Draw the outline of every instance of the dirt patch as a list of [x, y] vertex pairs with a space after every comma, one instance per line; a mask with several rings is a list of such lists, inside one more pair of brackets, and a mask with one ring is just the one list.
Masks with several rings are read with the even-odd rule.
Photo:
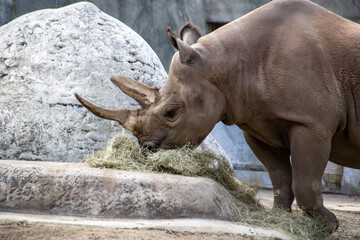
[[[339, 221], [339, 227], [337, 231], [333, 233], [330, 239], [336, 239], [343, 240], [341, 239], [355, 240], [360, 239], [360, 207], [359, 209], [360, 196], [352, 196], [336, 194], [323, 193], [324, 200], [324, 204], [328, 209], [334, 213]], [[271, 190], [260, 190], [257, 196], [261, 204], [267, 209], [271, 209], [273, 202], [273, 195]], [[293, 210], [300, 211], [295, 201], [294, 201]], [[348, 210], [353, 209], [354, 211]]]
[[339, 227], [337, 231], [332, 235], [335, 237], [342, 240], [343, 239], [349, 239], [353, 240], [360, 239], [360, 212], [336, 211], [332, 210], [337, 217], [339, 221]]
[[[152, 229], [148, 230], [140, 229], [118, 229], [97, 227], [51, 224], [41, 224], [22, 222], [0, 222], [0, 240], [16, 240], [20, 239], [35, 240], [57, 240], [70, 239], [85, 240], [120, 239], [129, 240], [133, 239], [152, 240], [166, 240], [170, 239], [181, 240], [196, 240], [200, 239], [205, 240], [227, 240], [258, 239], [266, 239], [264, 238], [256, 238], [248, 236], [229, 234], [200, 233], [182, 232]], [[360, 212], [353, 212], [333, 211], [336, 215], [340, 223], [340, 228], [328, 239], [351, 240], [360, 240]]]
[[167, 240], [171, 239], [178, 240], [196, 240], [200, 239], [205, 240], [227, 240], [260, 239], [266, 239], [264, 238], [255, 238], [247, 236], [228, 234], [199, 233], [183, 232], [176, 232], [165, 230], [149, 229], [151, 230], [137, 229], [117, 229], [97, 227], [80, 226], [45, 224], [30, 224], [26, 222], [9, 222], [0, 224], [0, 240], [17, 240], [21, 239], [32, 240], [81, 240], [109, 240], [113, 239], [122, 240]]

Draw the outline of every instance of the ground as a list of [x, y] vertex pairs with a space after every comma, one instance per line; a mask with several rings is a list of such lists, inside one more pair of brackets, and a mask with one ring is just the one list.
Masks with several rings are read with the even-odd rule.
[[3, 224], [0, 225], [0, 239], [15, 240], [23, 239], [32, 240], [67, 240], [65, 239], [74, 240], [109, 240], [113, 239], [122, 240], [167, 240], [171, 239], [182, 240], [196, 240], [200, 239], [205, 240], [231, 240], [254, 239], [254, 238], [243, 236], [238, 236], [231, 234], [221, 234], [199, 233], [179, 232], [175, 232], [163, 230], [158, 230], [154, 229], [150, 230], [132, 229], [113, 229], [97, 227], [90, 227], [61, 225], [39, 224], [29, 224], [18, 222], [19, 223]]
[[[51, 224], [28, 223], [19, 221], [21, 222], [0, 222], [0, 240], [18, 240], [22, 239], [31, 240], [75, 240], [108, 240], [112, 239], [127, 240], [139, 239], [144, 240], [167, 240], [171, 239], [178, 240], [221, 240], [232, 240], [255, 239], [251, 237], [231, 234], [196, 233], [186, 232], [176, 232], [164, 230], [150, 229], [151, 230], [137, 229], [118, 229], [97, 227]], [[360, 230], [359, 226], [360, 220], [360, 212], [356, 212], [334, 211], [340, 222], [340, 226], [337, 232], [333, 234], [334, 238], [353, 240], [360, 239]], [[258, 239], [265, 239], [263, 238], [255, 238]]]
[[[27, 221], [8, 221], [0, 220], [0, 240], [19, 240], [23, 239], [30, 240], [61, 240], [65, 239], [74, 240], [95, 240], [122, 239], [130, 240], [134, 239], [149, 240], [166, 240], [170, 239], [181, 240], [218, 240], [266, 239], [264, 238], [255, 238], [247, 236], [230, 234], [224, 234], [183, 232], [179, 232], [166, 230], [152, 229], [133, 229], [111, 228], [100, 227], [82, 226], [66, 225], [43, 223], [31, 223]], [[335, 213], [340, 223], [339, 229], [332, 235], [334, 239], [360, 240], [360, 196], [351, 197], [343, 195], [328, 194], [324, 194], [325, 205]], [[262, 191], [259, 196], [261, 203], [268, 208], [272, 205], [272, 195], [270, 191]]]
[[351, 212], [333, 211], [339, 220], [340, 224], [338, 231], [333, 235], [341, 240], [344, 239], [354, 240], [357, 239], [360, 239], [360, 212]]
[[[339, 227], [337, 231], [332, 235], [334, 239], [344, 240], [342, 239], [351, 240], [355, 240], [360, 239], [360, 196], [353, 195], [349, 195], [335, 194], [323, 193], [324, 205], [329, 209], [336, 215], [339, 222]], [[272, 205], [273, 199], [272, 191], [268, 190], [259, 191], [258, 196], [262, 205], [269, 209]], [[293, 205], [293, 209], [298, 209], [295, 201]]]

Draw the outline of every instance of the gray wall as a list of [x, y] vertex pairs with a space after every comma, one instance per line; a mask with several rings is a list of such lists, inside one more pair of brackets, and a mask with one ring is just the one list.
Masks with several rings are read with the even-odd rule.
[[[270, 1], [270, 0], [186, 0], [89, 0], [103, 11], [123, 22], [142, 36], [150, 45], [158, 55], [166, 70], [168, 70], [172, 55], [175, 51], [169, 43], [167, 37], [166, 30], [169, 25], [176, 32], [182, 24], [190, 21], [199, 26], [203, 34], [208, 32], [207, 22], [229, 22]], [[72, 3], [79, 2], [79, 0], [0, 0], [0, 25], [8, 22], [14, 18], [29, 12], [45, 8], [58, 8]], [[313, 0], [318, 4], [349, 19], [360, 23], [360, 0]]]
[[[167, 27], [169, 26], [176, 32], [182, 24], [191, 21], [202, 29], [206, 29], [205, 19], [202, 0], [198, 0], [186, 1], [185, 5], [183, 0], [89, 0], [103, 11], [118, 19], [130, 27], [142, 36], [147, 41], [157, 54], [167, 70], [170, 64], [171, 58], [175, 51], [167, 39]], [[6, 23], [12, 19], [29, 12], [45, 8], [58, 8], [72, 3], [79, 2], [79, 0], [16, 0], [12, 1], [8, 0], [0, 0], [0, 10], [1, 16], [0, 21], [0, 25]]]
[[[88, 0], [97, 6], [103, 11], [118, 19], [130, 27], [142, 36], [147, 41], [157, 54], [162, 62], [166, 70], [168, 70], [172, 56], [176, 51], [169, 43], [166, 30], [169, 25], [175, 33], [177, 32], [180, 26], [189, 21], [191, 21], [200, 28], [203, 34], [208, 33], [207, 22], [229, 22], [264, 4], [271, 0], [245, 0], [241, 1], [235, 0], [193, 0], [189, 1], [179, 0]], [[1, 25], [19, 16], [32, 11], [47, 8], [56, 8], [68, 5], [80, 1], [78, 0], [0, 0], [0, 14], [1, 12], [0, 25]]]

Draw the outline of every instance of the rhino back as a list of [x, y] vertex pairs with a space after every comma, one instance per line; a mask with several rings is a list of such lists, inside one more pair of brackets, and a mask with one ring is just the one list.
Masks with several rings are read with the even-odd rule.
[[[360, 26], [337, 15], [309, 1], [297, 0], [278, 0], [270, 3], [236, 20], [199, 40], [209, 51], [213, 57], [212, 64], [216, 65], [219, 71], [226, 72], [220, 85], [228, 95], [231, 104], [233, 119], [230, 125], [234, 123], [270, 145], [288, 148], [289, 142], [286, 136], [290, 125], [297, 124], [308, 126], [321, 138], [333, 137], [333, 142], [337, 143], [332, 150], [331, 159], [335, 162], [352, 167], [360, 168], [360, 68]], [[344, 148], [349, 152], [343, 161], [339, 153], [344, 152]]]

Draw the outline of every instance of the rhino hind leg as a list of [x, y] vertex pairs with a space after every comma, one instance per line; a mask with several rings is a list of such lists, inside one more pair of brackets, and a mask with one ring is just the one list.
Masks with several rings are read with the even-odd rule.
[[268, 172], [273, 185], [274, 201], [273, 208], [278, 208], [283, 209], [287, 211], [291, 211], [291, 206], [294, 199], [294, 195], [292, 189], [292, 171], [289, 156], [290, 154], [288, 150], [282, 149], [274, 148], [266, 144], [249, 134], [244, 132], [245, 139], [252, 150], [257, 157], [264, 165]]
[[290, 135], [293, 177], [293, 188], [298, 206], [308, 215], [318, 217], [323, 217], [329, 224], [329, 231], [335, 231], [339, 224], [336, 216], [323, 205], [322, 188], [321, 179], [325, 169], [330, 154], [331, 146], [331, 138], [329, 137], [319, 135], [317, 132], [304, 126], [298, 126], [293, 129], [292, 130]]

